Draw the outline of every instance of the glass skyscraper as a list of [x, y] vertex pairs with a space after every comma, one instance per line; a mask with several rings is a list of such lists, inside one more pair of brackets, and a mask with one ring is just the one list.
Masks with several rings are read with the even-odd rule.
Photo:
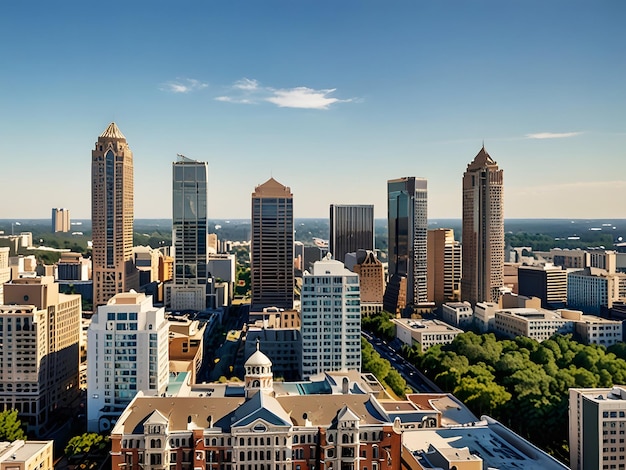
[[427, 180], [423, 178], [409, 177], [405, 177], [388, 181], [388, 232], [389, 274], [390, 278], [406, 278], [406, 305], [410, 306], [428, 302], [427, 283]]
[[207, 238], [208, 214], [207, 209], [208, 195], [207, 191], [208, 173], [208, 163], [193, 160], [182, 155], [178, 155], [178, 161], [173, 163], [173, 215], [172, 242], [174, 250], [174, 275], [171, 301], [173, 309], [186, 309], [201, 310], [207, 307]]
[[338, 205], [332, 204], [330, 207], [330, 228], [329, 251], [333, 254], [333, 258], [344, 263], [346, 254], [355, 252], [360, 249], [367, 250], [374, 250], [374, 205]]

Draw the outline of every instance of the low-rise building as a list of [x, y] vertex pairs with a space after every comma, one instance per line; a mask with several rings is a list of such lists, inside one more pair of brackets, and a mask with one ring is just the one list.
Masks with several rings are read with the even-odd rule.
[[474, 309], [474, 324], [480, 333], [484, 333], [494, 330], [495, 322], [495, 313], [499, 308], [499, 304], [492, 302], [478, 302]]
[[459, 328], [466, 328], [471, 326], [473, 322], [473, 315], [474, 313], [469, 302], [450, 302], [442, 305], [442, 318], [446, 323]]
[[510, 338], [514, 338], [520, 336], [528, 337], [540, 342], [548, 339], [555, 334], [566, 334], [574, 332], [574, 320], [563, 318], [559, 312], [555, 312], [542, 309], [526, 308], [496, 310], [495, 315], [494, 332]]
[[53, 449], [53, 445], [54, 441], [50, 440], [46, 441], [31, 441], [18, 440], [11, 442], [0, 442], [0, 470], [54, 470]]
[[568, 307], [579, 310], [589, 314], [599, 314], [603, 308], [611, 308], [614, 302], [624, 300], [626, 284], [626, 274], [618, 273], [610, 273], [605, 270], [598, 268], [589, 267], [583, 270], [568, 273], [568, 290], [567, 299]]
[[198, 372], [199, 373], [202, 366], [204, 346], [204, 336], [206, 325], [207, 324], [185, 318], [170, 318], [168, 322], [169, 326], [169, 367], [170, 373], [174, 373], [189, 372], [191, 383], [195, 383]]
[[450, 344], [458, 334], [463, 333], [463, 331], [439, 320], [417, 320], [402, 318], [392, 320], [396, 325], [396, 337], [405, 344], [409, 346], [418, 345], [423, 352], [432, 346], [438, 344]]
[[596, 344], [608, 347], [622, 341], [622, 321], [611, 320], [591, 315], [586, 315], [579, 311], [562, 309], [564, 310], [558, 310], [562, 317], [573, 321], [575, 325], [575, 331], [578, 338], [585, 344]]

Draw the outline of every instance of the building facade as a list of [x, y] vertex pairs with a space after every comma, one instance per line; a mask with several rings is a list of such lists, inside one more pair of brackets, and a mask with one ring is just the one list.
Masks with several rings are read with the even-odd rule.
[[567, 271], [561, 267], [550, 264], [540, 266], [520, 266], [518, 269], [518, 293], [523, 296], [536, 297], [541, 299], [541, 304], [543, 308], [564, 308], [567, 302]]
[[356, 263], [353, 268], [354, 272], [359, 275], [359, 280], [361, 304], [361, 312], [365, 317], [382, 311], [383, 307], [383, 299], [385, 286], [384, 271], [384, 267], [382, 263], [376, 256], [375, 252], [368, 250], [358, 250], [356, 254]]
[[63, 208], [52, 208], [52, 232], [70, 232], [70, 213], [69, 209]]
[[391, 319], [396, 326], [396, 338], [410, 347], [417, 345], [423, 353], [435, 344], [448, 344], [452, 342], [457, 335], [463, 333], [463, 331], [439, 320], [425, 320], [421, 321], [404, 318]]
[[176, 310], [203, 310], [209, 306], [207, 295], [207, 274], [208, 204], [208, 164], [179, 155], [177, 161], [173, 163], [173, 217], [172, 240], [174, 255], [174, 276], [171, 288], [171, 309]]
[[443, 321], [453, 326], [460, 328], [469, 328], [472, 324], [474, 315], [470, 302], [450, 302], [442, 305], [441, 312]]
[[111, 123], [99, 137], [92, 152], [92, 238], [93, 242], [92, 255], [93, 285], [94, 292], [93, 297], [94, 306], [104, 305], [115, 294], [138, 288], [138, 275], [134, 267], [132, 250], [133, 242], [134, 202], [133, 157], [125, 137], [115, 123]]
[[289, 310], [293, 309], [294, 291], [294, 242], [293, 197], [291, 190], [274, 179], [270, 179], [261, 185], [257, 186], [252, 194], [251, 239], [251, 310], [258, 310], [272, 306]]
[[425, 178], [406, 177], [387, 181], [388, 194], [388, 237], [389, 271], [390, 283], [392, 278], [406, 278], [406, 306], [413, 306], [428, 302], [427, 267], [427, 182]]
[[367, 250], [374, 250], [374, 205], [342, 205], [332, 204], [330, 207], [330, 226], [329, 251], [337, 261], [345, 263], [345, 254], [355, 252], [360, 249]]
[[563, 335], [573, 333], [575, 329], [575, 323], [573, 319], [564, 317], [558, 312], [532, 308], [512, 308], [508, 309], [497, 310], [495, 314], [494, 331], [502, 336], [513, 339], [518, 336], [528, 337], [540, 342], [548, 339], [555, 334]]
[[626, 468], [626, 445], [624, 441], [626, 433], [626, 388], [622, 386], [615, 386], [611, 388], [570, 388], [569, 393], [569, 432], [570, 466], [571, 470], [586, 470], [621, 469]]
[[472, 162], [468, 165], [463, 177], [462, 224], [462, 241], [463, 245], [462, 264], [461, 297], [474, 305], [479, 302], [497, 302], [504, 283], [504, 230], [503, 207], [503, 172], [485, 150], [484, 145]]
[[0, 305], [0, 409], [17, 409], [21, 420], [27, 427], [27, 431], [40, 435], [48, 430], [49, 419], [56, 408], [71, 407], [79, 395], [79, 348], [81, 329], [81, 296], [59, 294], [58, 286], [52, 277], [14, 279], [4, 285], [5, 305]]
[[100, 306], [92, 319], [88, 332], [88, 364], [87, 423], [89, 432], [105, 432], [109, 430], [134, 396], [140, 391], [147, 395], [159, 395], [165, 393], [168, 382], [168, 323], [165, 318], [164, 308], [155, 308], [152, 304], [152, 298], [142, 293], [118, 293], [104, 306]]
[[428, 252], [428, 261], [427, 265], [428, 269], [428, 298], [439, 306], [446, 302], [456, 301], [460, 299], [461, 261], [461, 243], [455, 240], [453, 229], [442, 228], [440, 229], [428, 230], [428, 238], [427, 242]]
[[569, 308], [581, 310], [585, 313], [598, 315], [603, 307], [610, 309], [614, 302], [625, 299], [620, 294], [620, 288], [626, 278], [625, 274], [611, 274], [602, 269], [589, 267], [580, 271], [568, 272], [568, 278], [567, 303]]
[[327, 258], [314, 264], [311, 273], [304, 273], [303, 278], [301, 312], [302, 358], [301, 377], [306, 380], [313, 375], [329, 371], [348, 370], [361, 371], [361, 324], [359, 276], [347, 270], [341, 262]]

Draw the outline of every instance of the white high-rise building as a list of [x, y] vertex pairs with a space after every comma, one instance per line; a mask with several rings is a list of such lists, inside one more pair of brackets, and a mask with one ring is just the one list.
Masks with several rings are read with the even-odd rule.
[[302, 352], [302, 361], [301, 376], [305, 380], [316, 374], [328, 371], [349, 370], [361, 370], [361, 324], [359, 276], [346, 269], [342, 262], [328, 258], [314, 263], [311, 273], [305, 272], [303, 278], [301, 314]]
[[99, 307], [91, 322], [88, 332], [88, 396], [87, 400], [88, 429], [92, 432], [109, 431], [119, 416], [138, 391], [142, 391], [145, 395], [160, 395], [165, 392], [168, 382], [168, 336], [169, 330], [164, 308], [154, 308], [151, 297], [141, 293], [130, 292], [115, 295], [106, 305]]
[[624, 442], [624, 437], [626, 430], [626, 388], [622, 386], [614, 386], [610, 388], [569, 388], [569, 432], [570, 464], [571, 470], [622, 469], [626, 467], [626, 446]]

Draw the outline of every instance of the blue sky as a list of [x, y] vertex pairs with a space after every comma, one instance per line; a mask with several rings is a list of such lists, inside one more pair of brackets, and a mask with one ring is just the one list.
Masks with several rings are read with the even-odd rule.
[[99, 134], [114, 120], [127, 137], [135, 162], [135, 217], [140, 218], [171, 218], [171, 163], [178, 153], [209, 163], [209, 218], [248, 218], [251, 192], [271, 176], [293, 189], [295, 217], [327, 217], [329, 204], [374, 204], [377, 218], [386, 216], [386, 179], [415, 175], [429, 179], [429, 218], [461, 217], [461, 176], [483, 144], [505, 173], [505, 218], [626, 218], [626, 1], [557, 0], [361, 1], [111, 1], [103, 2], [39, 1], [3, 3], [0, 7], [0, 194], [0, 218], [48, 218], [52, 207], [68, 207], [75, 218], [90, 218], [90, 155]]

